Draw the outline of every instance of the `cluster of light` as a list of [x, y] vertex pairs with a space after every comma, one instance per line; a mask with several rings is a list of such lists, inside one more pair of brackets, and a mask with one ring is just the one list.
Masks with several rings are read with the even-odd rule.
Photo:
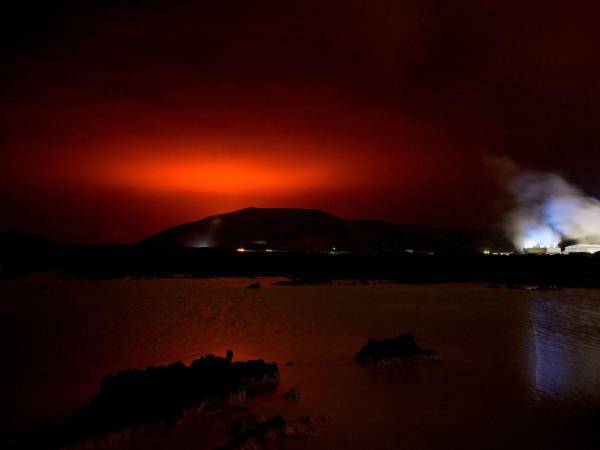
[[544, 248], [557, 247], [560, 241], [560, 235], [557, 233], [550, 227], [544, 224], [537, 224], [531, 226], [526, 229], [523, 241], [523, 248]]
[[236, 251], [239, 252], [245, 252], [246, 250], [245, 248], [241, 247], [239, 248], [237, 248]]
[[487, 249], [485, 249], [481, 252], [485, 255], [505, 256], [511, 255], [512, 253], [513, 252], [499, 251], [494, 251]]

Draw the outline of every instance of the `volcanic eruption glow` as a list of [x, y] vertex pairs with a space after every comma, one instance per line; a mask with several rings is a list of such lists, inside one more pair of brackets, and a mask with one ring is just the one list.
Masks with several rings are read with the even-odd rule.
[[200, 158], [189, 158], [176, 161], [134, 161], [130, 164], [110, 167], [110, 175], [114, 183], [123, 185], [142, 186], [148, 189], [230, 194], [267, 192], [278, 189], [297, 190], [307, 189], [325, 184], [330, 177], [326, 170], [315, 165], [290, 167], [289, 163], [255, 162], [250, 159], [231, 161], [217, 160], [210, 161]]

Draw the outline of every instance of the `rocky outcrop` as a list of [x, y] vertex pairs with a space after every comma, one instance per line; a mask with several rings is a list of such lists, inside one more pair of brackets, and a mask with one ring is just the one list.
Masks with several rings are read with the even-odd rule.
[[301, 398], [301, 394], [299, 390], [294, 388], [292, 388], [283, 394], [283, 398], [288, 401], [299, 401]]
[[202, 409], [216, 405], [231, 404], [241, 402], [249, 395], [276, 388], [279, 383], [279, 372], [276, 364], [259, 360], [232, 362], [233, 354], [230, 350], [226, 358], [210, 355], [204, 356], [192, 362], [190, 367], [179, 361], [168, 366], [150, 367], [143, 369], [131, 369], [103, 378], [99, 392], [73, 414], [55, 427], [35, 436], [29, 436], [21, 448], [33, 448], [37, 442], [43, 443], [42, 448], [58, 448], [89, 441], [102, 436], [127, 434], [124, 430], [141, 428], [149, 424], [174, 421], [190, 409]]
[[360, 350], [356, 356], [356, 361], [360, 363], [373, 363], [379, 365], [384, 365], [402, 363], [418, 363], [422, 364], [435, 363], [440, 361], [439, 354], [433, 350], [427, 349], [423, 349], [418, 346], [413, 335], [409, 334], [405, 334], [392, 339], [377, 340], [372, 338], [369, 339], [367, 345]]
[[266, 420], [261, 416], [252, 413], [238, 419], [232, 423], [230, 431], [232, 438], [227, 444], [217, 450], [249, 450], [271, 448], [280, 448], [287, 440], [298, 440], [315, 435], [314, 431], [308, 422], [303, 422], [296, 424], [289, 424], [282, 415], [278, 414]]

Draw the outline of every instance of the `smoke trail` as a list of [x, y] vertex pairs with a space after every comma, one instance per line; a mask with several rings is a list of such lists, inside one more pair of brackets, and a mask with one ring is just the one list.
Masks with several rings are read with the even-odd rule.
[[565, 179], [558, 175], [550, 173], [521, 171], [513, 167], [509, 172], [508, 179], [508, 189], [515, 201], [515, 207], [509, 214], [505, 223], [507, 231], [511, 237], [516, 249], [522, 249], [528, 247], [557, 247], [562, 240], [568, 239], [590, 244], [600, 244], [600, 200], [586, 195], [578, 188], [568, 183]]

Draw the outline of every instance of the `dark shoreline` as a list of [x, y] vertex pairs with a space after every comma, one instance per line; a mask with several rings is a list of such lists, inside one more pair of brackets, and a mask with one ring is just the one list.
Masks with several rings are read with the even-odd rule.
[[269, 363], [262, 360], [232, 361], [233, 352], [229, 351], [225, 358], [210, 354], [195, 360], [188, 366], [179, 361], [166, 366], [152, 366], [141, 369], [126, 369], [114, 374], [107, 374], [101, 381], [99, 391], [67, 417], [55, 422], [47, 421], [37, 427], [0, 439], [0, 445], [13, 449], [45, 448], [49, 449], [103, 447], [101, 443], [130, 436], [135, 432], [163, 424], [168, 428], [179, 421], [187, 414], [206, 411], [216, 411], [244, 403], [247, 397], [275, 390], [279, 384], [280, 378], [277, 363]]
[[321, 283], [333, 279], [361, 280], [366, 279], [390, 280], [402, 283], [481, 282], [495, 284], [517, 285], [526, 284], [568, 287], [600, 287], [600, 255], [560, 255], [548, 256], [461, 254], [453, 255], [394, 253], [366, 254], [354, 253], [251, 251], [239, 252], [234, 249], [206, 248], [150, 248], [137, 245], [106, 246], [102, 245], [55, 246], [40, 253], [9, 257], [4, 260], [0, 278], [14, 278], [41, 271], [60, 271], [65, 278], [104, 279], [131, 277], [145, 278], [178, 276], [191, 277], [237, 276], [242, 277], [265, 276], [277, 276], [306, 281], [306, 283]]

